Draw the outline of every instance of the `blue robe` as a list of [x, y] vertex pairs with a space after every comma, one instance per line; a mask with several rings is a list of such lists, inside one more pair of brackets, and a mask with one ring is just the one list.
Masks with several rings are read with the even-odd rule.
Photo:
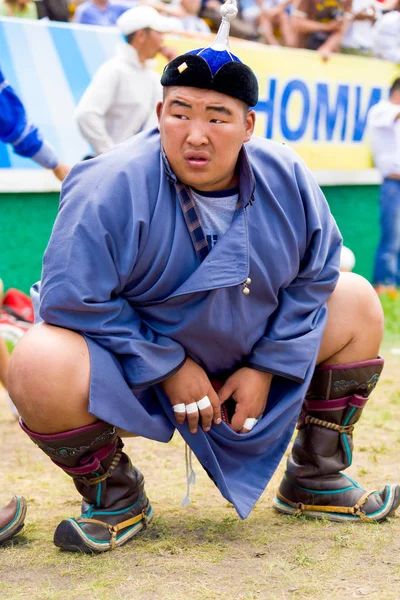
[[0, 68], [0, 140], [13, 146], [15, 152], [21, 156], [29, 158], [37, 162], [46, 168], [54, 169], [58, 164], [58, 159], [54, 150], [48, 143], [44, 141], [41, 134], [36, 126], [28, 120], [25, 109], [21, 101], [2, 73]]
[[[191, 435], [185, 423], [177, 428], [226, 499], [233, 503], [241, 518], [246, 518], [278, 465], [289, 442], [312, 374], [326, 321], [326, 301], [338, 280], [341, 237], [323, 194], [300, 158], [286, 146], [256, 136], [241, 150], [239, 187], [242, 204], [228, 229], [201, 264], [194, 248], [174, 186], [175, 176], [163, 161], [157, 129], [140, 134], [91, 161], [76, 165], [64, 183], [59, 213], [44, 257], [39, 314], [43, 321], [83, 333], [90, 351], [91, 371], [89, 411], [100, 419], [144, 437], [167, 443], [177, 426], [171, 406], [159, 383], [178, 370], [188, 355], [210, 374], [222, 377], [245, 365], [274, 374], [265, 414], [249, 434], [237, 434], [224, 423]], [[252, 278], [248, 297], [242, 293], [244, 280]], [[37, 296], [40, 288], [36, 286], [32, 292]]]

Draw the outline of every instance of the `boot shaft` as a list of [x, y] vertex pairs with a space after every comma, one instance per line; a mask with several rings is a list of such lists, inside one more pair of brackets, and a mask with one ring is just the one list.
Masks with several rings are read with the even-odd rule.
[[143, 477], [140, 472], [133, 467], [129, 458], [122, 450], [124, 442], [118, 437], [116, 427], [107, 423], [101, 422], [74, 430], [50, 435], [40, 434], [30, 431], [24, 423], [20, 421], [21, 427], [38, 447], [59, 467], [73, 479], [76, 489], [82, 496], [85, 503], [98, 507], [119, 510], [123, 508], [128, 504], [134, 504], [143, 494], [144, 486]]
[[383, 359], [377, 359], [344, 365], [323, 366], [316, 369], [305, 400], [297, 426], [299, 430], [288, 463], [288, 472], [297, 477], [315, 477], [319, 475], [333, 475], [351, 464], [353, 447], [352, 432], [372, 391], [376, 385], [383, 367]]

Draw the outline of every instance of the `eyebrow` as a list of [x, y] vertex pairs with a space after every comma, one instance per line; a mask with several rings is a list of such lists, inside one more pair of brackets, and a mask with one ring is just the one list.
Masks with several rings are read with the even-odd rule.
[[[214, 111], [228, 116], [232, 116], [232, 112], [227, 108], [223, 106], [208, 105], [206, 108], [206, 111]], [[169, 107], [177, 106], [191, 109], [192, 107], [193, 106], [188, 103], [180, 100], [174, 99], [176, 100], [171, 100], [169, 104]]]

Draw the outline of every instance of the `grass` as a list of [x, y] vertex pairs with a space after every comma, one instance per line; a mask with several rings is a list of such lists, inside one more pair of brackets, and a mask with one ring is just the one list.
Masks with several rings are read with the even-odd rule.
[[[179, 505], [186, 491], [183, 441], [176, 435], [167, 446], [139, 438], [126, 440], [126, 448], [133, 461], [145, 473], [147, 490], [157, 516], [145, 533], [117, 551], [96, 556], [62, 553], [51, 543], [54, 530], [61, 518], [79, 514], [79, 502], [69, 478], [52, 464], [26, 437], [13, 419], [4, 398], [0, 398], [0, 440], [2, 483], [0, 490], [0, 505], [6, 503], [13, 492], [25, 495], [29, 504], [26, 528], [16, 539], [0, 548], [0, 599], [5, 600], [260, 600], [300, 599], [337, 600], [357, 598], [396, 600], [400, 597], [400, 518], [394, 517], [382, 525], [307, 520], [303, 517], [285, 517], [272, 511], [271, 500], [285, 468], [282, 464], [250, 517], [244, 522], [237, 517], [232, 507], [224, 500], [196, 462], [197, 482], [192, 491], [192, 504], [186, 508]], [[381, 380], [355, 432], [355, 459], [348, 472], [365, 487], [379, 489], [386, 483], [400, 481], [400, 394], [397, 383], [400, 366], [400, 355], [391, 353], [396, 344], [397, 318], [400, 311], [400, 301], [389, 299], [384, 305], [389, 330], [383, 348], [386, 365]]]

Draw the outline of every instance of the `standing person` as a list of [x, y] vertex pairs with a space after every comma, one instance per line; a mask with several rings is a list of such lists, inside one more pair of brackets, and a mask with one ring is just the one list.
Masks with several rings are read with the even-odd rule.
[[368, 115], [367, 125], [374, 162], [383, 180], [380, 191], [380, 240], [376, 253], [373, 279], [373, 283], [378, 293], [386, 292], [397, 294], [396, 286], [400, 283], [399, 261], [400, 257], [400, 78], [396, 78], [393, 82], [389, 94], [389, 100], [382, 100], [371, 108]]
[[168, 18], [162, 17], [153, 7], [141, 6], [128, 10], [118, 20], [118, 26], [126, 38], [119, 46], [116, 57], [106, 62], [99, 68], [76, 108], [76, 118], [82, 134], [94, 148], [96, 154], [100, 154], [141, 131], [156, 124], [155, 106], [161, 97], [159, 77], [153, 69], [152, 59], [163, 49], [163, 33], [170, 27]]
[[[13, 146], [15, 152], [22, 156], [30, 158], [46, 168], [52, 169], [55, 175], [62, 181], [69, 171], [69, 167], [59, 162], [57, 155], [51, 146], [43, 140], [37, 128], [29, 122], [23, 105], [13, 89], [9, 84], [0, 69], [0, 140]], [[26, 511], [26, 502], [23, 497], [15, 496], [6, 507], [0, 509], [0, 542], [7, 540], [17, 534], [23, 528]], [[6, 377], [8, 364], [8, 351], [4, 340], [0, 337], [0, 383], [7, 389]]]
[[213, 46], [194, 50], [172, 60], [163, 71], [164, 99], [157, 106], [159, 128], [141, 134], [93, 160], [77, 164], [64, 186], [60, 210], [45, 257], [41, 286], [34, 289], [39, 322], [22, 338], [12, 355], [9, 373], [10, 394], [18, 408], [25, 433], [72, 479], [84, 502], [81, 517], [62, 521], [55, 531], [55, 545], [65, 550], [90, 552], [110, 550], [127, 542], [150, 522], [154, 512], [145, 492], [143, 477], [124, 452], [118, 428], [167, 443], [176, 427], [226, 499], [233, 503], [240, 517], [246, 518], [284, 455], [305, 397], [298, 435], [274, 504], [277, 511], [345, 521], [382, 521], [400, 504], [400, 487], [387, 485], [379, 492], [367, 492], [341, 472], [352, 460], [352, 431], [382, 371], [383, 360], [377, 356], [383, 329], [382, 308], [369, 282], [349, 272], [339, 276], [341, 237], [323, 194], [300, 158], [286, 146], [261, 138], [252, 138], [259, 87], [254, 72], [230, 52], [227, 40], [230, 19], [237, 12], [233, 0], [222, 7], [224, 18]]

